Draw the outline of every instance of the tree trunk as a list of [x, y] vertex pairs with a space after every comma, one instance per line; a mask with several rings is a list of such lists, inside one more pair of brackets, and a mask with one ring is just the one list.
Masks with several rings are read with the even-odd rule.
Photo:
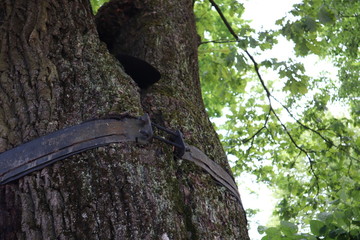
[[[88, 0], [13, 0], [0, 0], [0, 153], [35, 138], [83, 121], [116, 113], [126, 113], [137, 117], [147, 112], [153, 121], [172, 129], [181, 130], [187, 143], [196, 146], [230, 172], [226, 157], [215, 132], [207, 117], [201, 96], [198, 74], [197, 55], [198, 37], [196, 32], [191, 0], [154, 0], [136, 1], [124, 0], [109, 4], [98, 17], [99, 32], [113, 54], [121, 52], [141, 58], [149, 62], [159, 70], [162, 77], [160, 81], [147, 89], [140, 89], [124, 71], [118, 62], [99, 39], [94, 18]], [[133, 143], [120, 143], [94, 149], [73, 156], [0, 187], [0, 239], [229, 239], [248, 239], [244, 210], [227, 189], [218, 184], [205, 172], [192, 163], [174, 158], [172, 146], [154, 140], [151, 144], [140, 146]], [[130, 10], [130, 14], [124, 13], [121, 24], [117, 25], [105, 18], [110, 15]], [[101, 33], [101, 26], [112, 26], [116, 30], [109, 43], [106, 39], [106, 33]]]

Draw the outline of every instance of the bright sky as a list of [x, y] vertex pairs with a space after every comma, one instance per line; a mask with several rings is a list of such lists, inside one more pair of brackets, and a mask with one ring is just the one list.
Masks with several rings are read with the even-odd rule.
[[[259, 209], [261, 211], [249, 219], [250, 221], [250, 227], [249, 232], [251, 240], [260, 240], [261, 236], [257, 231], [257, 227], [260, 225], [267, 225], [271, 219], [272, 212], [276, 203], [276, 199], [272, 195], [272, 191], [264, 184], [256, 183], [255, 176], [248, 174], [243, 174], [238, 178], [239, 190], [241, 194], [243, 204], [245, 208]], [[251, 26], [257, 30], [274, 28], [276, 20], [286, 15], [287, 12], [292, 9], [293, 4], [300, 2], [300, 0], [242, 0], [245, 8], [245, 12], [243, 16], [245, 19], [252, 20]], [[283, 39], [279, 43], [279, 47], [276, 47], [275, 50], [258, 57], [258, 62], [266, 58], [275, 57], [279, 59], [286, 59], [292, 51], [292, 44]], [[273, 76], [262, 76], [265, 78]]]
[[288, 11], [292, 9], [292, 5], [303, 1], [299, 0], [244, 0], [240, 0], [244, 5], [246, 10], [243, 16], [245, 19], [252, 20], [251, 26], [256, 29], [260, 29], [262, 27], [265, 29], [269, 29], [274, 28], [275, 21], [285, 16]]

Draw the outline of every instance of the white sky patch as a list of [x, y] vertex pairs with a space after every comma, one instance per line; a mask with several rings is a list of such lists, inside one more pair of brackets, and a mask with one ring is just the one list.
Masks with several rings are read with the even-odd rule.
[[[248, 218], [250, 225], [249, 234], [251, 240], [259, 240], [262, 238], [256, 229], [260, 225], [268, 225], [277, 201], [273, 196], [272, 191], [264, 184], [256, 182], [255, 176], [244, 172], [237, 180], [243, 204], [245, 209], [259, 209], [259, 212], [250, 218]], [[247, 1], [240, 1], [244, 4], [245, 10], [243, 17], [244, 19], [251, 20], [250, 26], [258, 30], [264, 30], [278, 28], [275, 25], [275, 21], [285, 16], [292, 8], [293, 4], [301, 2], [298, 0], [249, 0]], [[272, 58], [276, 58], [279, 60], [287, 60], [289, 57], [294, 58], [293, 44], [284, 38], [279, 38], [279, 44], [270, 51], [262, 52], [259, 55], [255, 56], [257, 62]], [[266, 71], [261, 73], [265, 81], [278, 78], [276, 74], [272, 71]]]
[[292, 8], [294, 4], [302, 2], [301, 0], [271, 0], [273, 1], [265, 0], [246, 0], [244, 1], [238, 1], [244, 4], [245, 10], [243, 17], [244, 19], [251, 20], [251, 26], [256, 29], [260, 30], [261, 28], [268, 29], [273, 29], [275, 26], [275, 21], [285, 16]]

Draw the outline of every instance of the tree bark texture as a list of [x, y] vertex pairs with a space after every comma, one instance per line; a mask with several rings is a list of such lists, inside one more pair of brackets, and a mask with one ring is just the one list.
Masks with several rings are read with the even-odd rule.
[[[207, 117], [201, 96], [198, 74], [197, 55], [198, 37], [196, 32], [191, 0], [131, 0], [112, 1], [99, 12], [97, 19], [100, 35], [107, 45], [100, 41], [91, 9], [88, 0], [0, 0], [0, 152], [5, 151], [42, 135], [91, 119], [117, 113], [125, 113], [136, 116], [148, 112], [153, 121], [169, 128], [182, 130], [187, 143], [196, 146], [230, 172], [226, 158], [215, 132]], [[144, 147], [133, 143], [113, 144], [75, 155], [15, 181], [0, 187], [0, 239], [231, 239], [248, 239], [244, 209], [224, 187], [219, 185], [205, 172], [193, 164], [174, 158], [172, 146], [154, 141]], [[146, 90], [139, 89], [132, 79], [126, 75], [118, 61], [108, 52], [107, 46], [113, 54], [121, 52], [144, 59], [157, 68], [162, 76], [160, 81]], [[111, 33], [101, 32], [106, 27], [116, 29]], [[113, 34], [108, 42], [107, 34]]]

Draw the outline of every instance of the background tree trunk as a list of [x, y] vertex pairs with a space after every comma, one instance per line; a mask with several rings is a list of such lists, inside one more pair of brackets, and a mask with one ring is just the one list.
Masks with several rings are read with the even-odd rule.
[[[201, 97], [198, 75], [197, 54], [198, 37], [196, 33], [191, 0], [179, 0], [163, 1], [158, 0], [132, 1], [122, 0], [122, 4], [129, 2], [135, 13], [126, 18], [110, 47], [113, 53], [123, 52], [147, 60], [161, 72], [162, 79], [147, 90], [140, 90], [130, 77], [125, 74], [117, 60], [109, 53], [104, 43], [99, 40], [90, 6], [88, 0], [58, 0], [38, 1], [18, 0], [14, 1], [0, 0], [0, 152], [5, 151], [27, 141], [88, 119], [104, 116], [110, 113], [128, 113], [137, 117], [147, 111], [155, 122], [183, 132], [187, 143], [196, 146], [229, 171], [229, 166], [216, 134], [207, 117]], [[171, 146], [156, 141], [145, 146], [139, 146], [133, 143], [113, 144], [75, 155], [6, 185], [0, 187], [0, 239], [234, 239], [248, 239], [244, 211], [233, 196], [223, 187], [217, 184], [209, 175], [193, 164], [174, 158]], [[111, 3], [110, 9], [121, 10], [121, 3]]]

